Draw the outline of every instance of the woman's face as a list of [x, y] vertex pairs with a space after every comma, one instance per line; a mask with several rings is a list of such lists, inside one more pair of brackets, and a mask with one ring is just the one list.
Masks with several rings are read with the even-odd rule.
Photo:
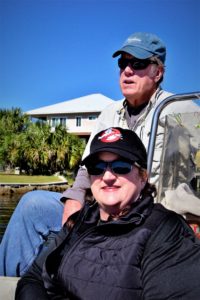
[[[100, 214], [102, 220], [107, 220], [110, 214], [114, 215], [119, 214], [122, 210], [128, 206], [133, 202], [137, 200], [146, 182], [146, 177], [140, 175], [138, 168], [133, 165], [132, 170], [127, 174], [121, 175], [113, 173], [111, 169], [108, 167], [102, 175], [91, 175], [91, 189], [94, 197], [98, 203], [100, 207]], [[101, 161], [111, 162], [117, 160], [124, 160], [117, 155], [113, 153], [107, 152], [100, 152], [97, 158]]]

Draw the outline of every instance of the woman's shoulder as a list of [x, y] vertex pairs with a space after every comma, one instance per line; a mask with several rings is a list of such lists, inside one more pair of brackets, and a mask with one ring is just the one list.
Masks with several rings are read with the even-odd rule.
[[166, 208], [161, 204], [155, 204], [150, 217], [151, 218], [150, 222], [154, 224], [154, 227], [152, 231], [152, 240], [154, 239], [159, 241], [159, 242], [167, 240], [172, 240], [181, 236], [186, 237], [188, 237], [192, 239], [195, 239], [195, 235], [193, 231], [182, 215], [180, 215], [173, 211], [169, 210]]

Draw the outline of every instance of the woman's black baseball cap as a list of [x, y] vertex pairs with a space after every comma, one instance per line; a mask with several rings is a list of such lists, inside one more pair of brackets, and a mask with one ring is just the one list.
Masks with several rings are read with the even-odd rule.
[[86, 166], [90, 163], [95, 160], [96, 155], [101, 152], [109, 152], [117, 154], [121, 157], [136, 163], [142, 168], [147, 169], [147, 155], [146, 150], [142, 142], [135, 132], [128, 129], [123, 129], [119, 127], [111, 127], [96, 134], [93, 139], [91, 143], [90, 150], [90, 154], [86, 157], [85, 157], [81, 163], [81, 165], [86, 165]]

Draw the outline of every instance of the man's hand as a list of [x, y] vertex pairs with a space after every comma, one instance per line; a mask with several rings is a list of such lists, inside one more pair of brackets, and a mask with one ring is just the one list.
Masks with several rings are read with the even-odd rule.
[[71, 199], [69, 199], [65, 202], [64, 209], [62, 219], [62, 225], [66, 222], [69, 217], [70, 216], [74, 213], [78, 211], [82, 208], [82, 204], [79, 201]]

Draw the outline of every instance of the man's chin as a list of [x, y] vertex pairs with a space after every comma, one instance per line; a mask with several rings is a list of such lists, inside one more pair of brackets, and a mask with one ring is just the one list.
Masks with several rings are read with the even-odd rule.
[[136, 96], [136, 91], [134, 89], [126, 88], [128, 89], [124, 89], [122, 93], [123, 93], [124, 97], [128, 99]]

